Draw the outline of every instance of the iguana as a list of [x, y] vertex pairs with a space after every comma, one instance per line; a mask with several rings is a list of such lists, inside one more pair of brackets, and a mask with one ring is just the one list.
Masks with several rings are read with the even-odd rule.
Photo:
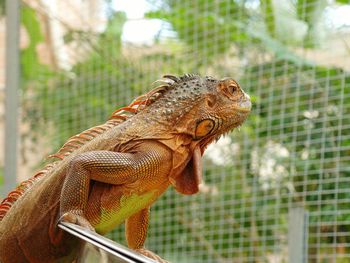
[[49, 164], [30, 179], [22, 183], [3, 200], [0, 206], [0, 262], [71, 262], [76, 259], [80, 241], [56, 227], [60, 220], [77, 224], [101, 234], [107, 233], [125, 221], [127, 242], [129, 247], [160, 262], [166, 262], [144, 247], [149, 217], [149, 209], [153, 202], [171, 185], [180, 193], [190, 195], [198, 192], [201, 181], [201, 157], [209, 144], [227, 132], [243, 123], [251, 109], [250, 98], [232, 78], [218, 79], [191, 74], [178, 77], [168, 74], [156, 82], [157, 86], [148, 93], [137, 98], [128, 106], [115, 111], [106, 123], [89, 129], [69, 139], [53, 157], [59, 160]]

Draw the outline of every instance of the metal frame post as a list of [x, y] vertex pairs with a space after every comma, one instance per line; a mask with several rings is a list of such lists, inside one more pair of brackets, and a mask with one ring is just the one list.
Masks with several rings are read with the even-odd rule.
[[19, 47], [20, 29], [20, 0], [6, 0], [6, 72], [5, 95], [5, 136], [4, 143], [5, 141], [4, 180], [4, 187], [3, 189], [5, 193], [12, 189], [16, 184], [18, 152], [18, 115], [20, 76], [20, 51]]
[[309, 219], [307, 210], [302, 207], [291, 207], [289, 211], [288, 220], [288, 255], [289, 261], [287, 262], [294, 263], [304, 263], [308, 262], [307, 255], [308, 257], [308, 221]]

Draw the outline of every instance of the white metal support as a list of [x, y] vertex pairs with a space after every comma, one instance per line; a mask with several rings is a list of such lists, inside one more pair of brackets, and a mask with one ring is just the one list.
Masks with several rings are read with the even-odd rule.
[[6, 0], [6, 72], [5, 95], [5, 141], [4, 179], [4, 183], [3, 194], [4, 194], [13, 188], [16, 183], [18, 149], [18, 113], [19, 97], [20, 75], [20, 60], [19, 62], [20, 54], [19, 48], [20, 28], [20, 0]]

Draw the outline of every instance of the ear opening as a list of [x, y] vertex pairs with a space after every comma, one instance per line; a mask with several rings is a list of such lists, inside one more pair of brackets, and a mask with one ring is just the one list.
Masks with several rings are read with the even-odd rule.
[[206, 119], [197, 123], [196, 129], [195, 131], [195, 135], [194, 139], [199, 139], [207, 135], [214, 129], [215, 125], [214, 121], [210, 119]]

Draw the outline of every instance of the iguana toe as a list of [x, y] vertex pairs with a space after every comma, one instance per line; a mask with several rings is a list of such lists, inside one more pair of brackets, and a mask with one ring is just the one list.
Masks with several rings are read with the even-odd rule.
[[170, 262], [163, 259], [159, 256], [151, 251], [144, 248], [138, 248], [140, 249], [136, 249], [135, 251], [145, 256], [155, 260], [160, 263], [170, 263]]
[[85, 217], [77, 213], [71, 212], [67, 212], [63, 214], [59, 220], [59, 221], [72, 223], [78, 225], [91, 231], [95, 232], [95, 229]]

